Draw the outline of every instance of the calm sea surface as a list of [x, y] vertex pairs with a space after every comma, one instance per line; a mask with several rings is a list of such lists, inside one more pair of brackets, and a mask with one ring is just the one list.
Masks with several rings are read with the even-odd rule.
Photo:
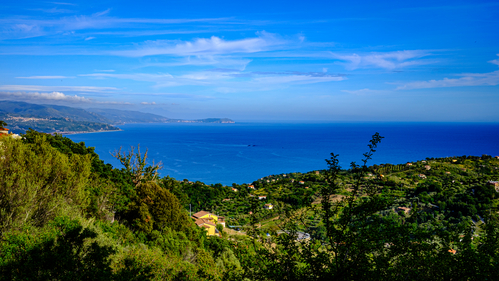
[[109, 154], [121, 147], [125, 150], [140, 144], [141, 150], [149, 149], [149, 159], [163, 163], [162, 176], [169, 175], [179, 180], [185, 179], [204, 182], [208, 184], [219, 183], [229, 185], [233, 183], [248, 183], [267, 175], [294, 172], [304, 172], [327, 168], [324, 159], [329, 158], [331, 152], [338, 154], [341, 166], [346, 169], [353, 160], [361, 164], [362, 154], [367, 151], [367, 144], [373, 134], [378, 131], [384, 137], [370, 164], [390, 163], [395, 164], [424, 159], [428, 157], [438, 157], [488, 154], [494, 156], [499, 154], [499, 123], [370, 123], [364, 124], [354, 123], [286, 124], [264, 123], [238, 123], [234, 124], [130, 124], [119, 126], [123, 131], [99, 133], [67, 135], [74, 141], [79, 142], [83, 141], [88, 146], [93, 146], [102, 159], [116, 167], [121, 167], [118, 161]]

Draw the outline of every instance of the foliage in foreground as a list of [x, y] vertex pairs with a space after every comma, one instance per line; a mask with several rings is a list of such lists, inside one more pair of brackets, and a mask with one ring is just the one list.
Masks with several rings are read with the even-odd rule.
[[[301, 174], [291, 174], [266, 177], [249, 184], [227, 186], [179, 181], [169, 177], [159, 178], [157, 170], [161, 167], [147, 164], [147, 154], [136, 150], [114, 153], [124, 166], [120, 170], [102, 162], [91, 148], [58, 135], [46, 135], [29, 130], [22, 141], [1, 139], [0, 175], [4, 180], [0, 184], [0, 280], [332, 280], [499, 280], [499, 237], [496, 192], [486, 181], [498, 179], [498, 162], [490, 157], [441, 159], [431, 160], [431, 171], [420, 161], [412, 167], [405, 165], [367, 165], [382, 138], [375, 133], [360, 167], [353, 162], [349, 170], [340, 169], [337, 155], [331, 153], [327, 170]], [[190, 203], [197, 211], [201, 209], [226, 214], [230, 223], [242, 225], [248, 234], [221, 238], [209, 237], [189, 219], [186, 209]], [[267, 201], [275, 204], [272, 210], [262, 208]], [[266, 200], [257, 200], [262, 195], [268, 196]]]

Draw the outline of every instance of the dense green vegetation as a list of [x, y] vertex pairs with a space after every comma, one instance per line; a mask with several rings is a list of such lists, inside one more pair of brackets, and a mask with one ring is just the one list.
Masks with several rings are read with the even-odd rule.
[[[499, 160], [488, 155], [441, 158], [396, 165], [387, 164], [369, 166], [368, 162], [383, 138], [374, 134], [361, 166], [353, 163], [349, 169], [340, 169], [336, 154], [327, 160], [327, 169], [319, 171], [273, 175], [245, 184], [229, 186], [177, 180], [169, 177], [160, 178], [157, 173], [161, 166], [147, 164], [147, 154], [138, 148], [114, 153], [124, 167], [116, 168], [101, 161], [93, 149], [59, 135], [48, 135], [29, 130], [20, 141], [2, 137], [0, 145], [0, 280], [292, 280], [494, 280], [499, 277], [498, 256], [499, 252], [498, 203], [495, 182], [499, 180]], [[225, 217], [229, 225], [242, 231], [224, 229], [223, 237], [207, 237], [205, 231], [195, 225], [189, 215], [190, 207], [194, 212], [205, 210]]]

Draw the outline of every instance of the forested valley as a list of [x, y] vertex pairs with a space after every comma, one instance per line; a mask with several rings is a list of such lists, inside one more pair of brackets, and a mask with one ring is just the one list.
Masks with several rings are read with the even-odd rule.
[[[361, 161], [342, 168], [335, 153], [325, 161], [324, 170], [273, 175], [249, 183], [226, 186], [158, 176], [161, 166], [147, 161], [147, 151], [142, 148], [119, 149], [114, 153], [123, 165], [116, 168], [103, 162], [92, 148], [58, 134], [52, 135], [29, 130], [19, 138], [0, 137], [0, 280], [495, 280], [499, 279], [499, 219], [498, 215], [499, 159], [490, 155], [432, 158], [399, 164], [370, 165], [378, 145], [382, 145], [382, 138], [377, 132], [369, 142], [365, 153], [359, 152]], [[190, 214], [204, 210], [225, 218], [225, 226], [217, 225], [219, 235], [208, 236], [204, 228], [197, 226]]]

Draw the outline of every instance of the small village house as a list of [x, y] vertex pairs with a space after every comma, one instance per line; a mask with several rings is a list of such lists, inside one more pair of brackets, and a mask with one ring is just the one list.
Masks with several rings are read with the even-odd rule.
[[216, 224], [222, 224], [225, 228], [225, 222], [224, 218], [205, 211], [201, 211], [192, 215], [192, 217], [195, 221], [196, 225], [203, 228], [207, 230], [208, 237], [209, 236], [219, 236], [221, 235], [217, 229], [216, 228]]
[[195, 222], [198, 227], [202, 227], [203, 228], [207, 231], [207, 235], [210, 236], [221, 236], [220, 232], [216, 228], [216, 224], [215, 224], [211, 221], [210, 221], [203, 219], [197, 219]]

